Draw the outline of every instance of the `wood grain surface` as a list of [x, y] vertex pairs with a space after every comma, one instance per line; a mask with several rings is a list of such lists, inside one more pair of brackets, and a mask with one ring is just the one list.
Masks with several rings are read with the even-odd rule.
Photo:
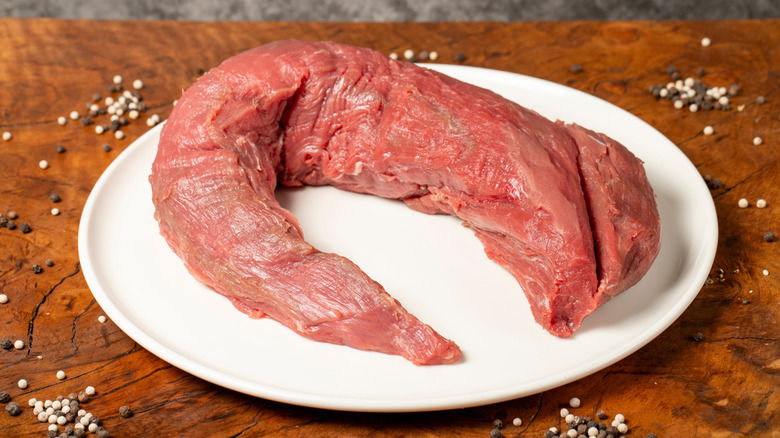
[[[81, 406], [98, 417], [111, 436], [312, 437], [490, 437], [494, 420], [503, 420], [502, 436], [541, 437], [548, 428], [564, 426], [559, 413], [575, 395], [583, 404], [572, 413], [592, 417], [598, 410], [626, 416], [630, 436], [691, 437], [780, 437], [780, 329], [777, 316], [780, 303], [780, 242], [765, 242], [764, 232], [780, 233], [780, 20], [674, 22], [394, 23], [195, 23], [0, 19], [0, 131], [9, 131], [14, 138], [0, 142], [0, 215], [17, 212], [16, 229], [0, 228], [0, 291], [9, 301], [0, 305], [0, 338], [24, 341], [23, 349], [0, 350], [0, 389], [22, 407], [17, 417], [0, 410], [0, 437], [45, 437], [48, 423], [39, 423], [27, 401], [32, 397], [45, 400], [95, 387], [98, 392]], [[649, 122], [679, 147], [701, 172], [723, 182], [712, 192], [720, 228], [717, 256], [708, 282], [681, 318], [647, 346], [618, 363], [571, 384], [520, 399], [469, 409], [403, 414], [353, 413], [299, 407], [252, 397], [205, 382], [156, 358], [109, 321], [99, 322], [102, 310], [89, 291], [80, 268], [77, 241], [79, 217], [90, 190], [107, 165], [147, 129], [146, 118], [155, 113], [165, 119], [176, 97], [197, 78], [198, 73], [247, 48], [282, 38], [332, 40], [401, 54], [405, 49], [438, 51], [438, 62], [480, 66], [539, 77], [582, 90], [615, 104]], [[120, 141], [71, 119], [62, 127], [56, 120], [74, 110], [84, 113], [95, 92], [107, 97], [112, 76], [144, 80], [143, 98], [148, 106], [139, 119], [122, 128], [127, 137]], [[648, 91], [648, 86], [668, 83], [671, 64], [684, 76], [695, 76], [702, 67], [706, 84], [741, 88], [728, 111], [677, 111], [668, 100], [657, 101]], [[532, 360], [576, 361], [577, 357], [539, 357]], [[129, 406], [134, 414], [126, 419], [119, 415], [120, 406]], [[714, 127], [713, 136], [701, 133], [706, 124]], [[741, 197], [750, 200], [749, 208], [738, 208]], [[767, 208], [755, 208], [758, 198], [766, 199]], [[703, 48], [701, 38], [710, 37], [713, 44]], [[58, 369], [67, 373], [63, 381], [55, 377]], [[28, 234], [20, 230], [22, 222], [32, 227]], [[16, 384], [22, 378], [29, 383], [25, 390]], [[524, 421], [520, 427], [511, 424], [516, 416]], [[54, 204], [50, 198], [55, 192], [62, 200]], [[49, 163], [47, 170], [39, 167], [41, 159]]]

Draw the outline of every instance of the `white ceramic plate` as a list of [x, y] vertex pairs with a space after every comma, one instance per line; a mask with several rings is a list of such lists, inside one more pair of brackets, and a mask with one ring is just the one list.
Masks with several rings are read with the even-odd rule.
[[458, 408], [497, 402], [533, 394], [582, 378], [624, 358], [653, 339], [677, 319], [697, 295], [711, 267], [717, 244], [717, 221], [712, 199], [697, 170], [677, 147], [645, 122], [603, 100], [560, 85], [511, 73], [462, 66], [432, 65], [435, 69], [465, 81], [488, 88], [552, 118], [577, 123], [608, 134], [624, 144], [645, 162], [648, 177], [657, 195], [662, 223], [662, 249], [655, 263], [642, 281], [588, 317], [573, 338], [557, 339], [535, 324], [522, 290], [508, 273], [485, 257], [479, 241], [453, 217], [423, 215], [398, 202], [326, 188], [279, 189], [278, 199], [298, 217], [308, 240], [322, 250], [340, 253], [356, 262], [414, 314], [462, 347], [463, 361], [454, 365], [418, 367], [399, 357], [310, 341], [269, 319], [253, 320], [238, 312], [228, 301], [193, 279], [159, 235], [147, 179], [159, 139], [160, 125], [131, 144], [108, 168], [94, 187], [84, 208], [79, 231], [79, 252], [86, 281], [104, 311], [121, 329], [155, 355], [188, 372], [219, 385], [259, 397], [306, 406], [343, 410], [399, 412]]

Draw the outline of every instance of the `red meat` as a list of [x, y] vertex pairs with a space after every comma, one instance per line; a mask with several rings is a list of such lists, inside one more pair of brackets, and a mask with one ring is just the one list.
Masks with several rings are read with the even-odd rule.
[[[230, 58], [198, 80], [179, 100], [164, 128], [150, 178], [160, 232], [196, 278], [230, 299], [237, 308], [254, 317], [267, 315], [311, 339], [401, 355], [418, 364], [453, 363], [461, 357], [458, 347], [415, 318], [348, 259], [321, 252], [306, 243], [295, 218], [274, 200], [275, 185], [333, 185], [341, 189], [399, 199], [421, 212], [452, 214], [464, 220], [484, 245], [487, 255], [510, 271], [522, 285], [537, 321], [556, 336], [570, 336], [589, 312], [642, 277], [657, 253], [659, 221], [652, 193], [639, 160], [615, 142], [599, 135], [585, 136], [579, 127], [557, 124], [495, 94], [410, 63], [394, 61], [375, 51], [332, 43], [285, 41], [262, 46]], [[581, 163], [595, 157], [619, 170], [610, 181], [601, 170], [608, 167]], [[612, 229], [599, 216], [605, 207], [617, 210]], [[613, 197], [638, 193], [640, 198], [615, 201]]]

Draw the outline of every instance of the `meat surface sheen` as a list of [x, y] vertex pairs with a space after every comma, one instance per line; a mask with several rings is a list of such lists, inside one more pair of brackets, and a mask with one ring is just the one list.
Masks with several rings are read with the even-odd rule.
[[[230, 299], [237, 308], [253, 317], [269, 316], [310, 339], [403, 356], [417, 364], [456, 363], [461, 353], [457, 346], [411, 315], [379, 285], [345, 257], [318, 251], [305, 241], [297, 220], [274, 199], [275, 186], [330, 185], [346, 190], [402, 200], [413, 209], [427, 213], [445, 213], [460, 217], [482, 242], [487, 255], [511, 272], [523, 287], [537, 322], [556, 336], [571, 336], [588, 313], [642, 277], [657, 254], [660, 224], [653, 195], [639, 160], [615, 141], [575, 126], [555, 123], [496, 94], [410, 63], [394, 61], [372, 50], [325, 42], [277, 41], [236, 55], [203, 76], [181, 96], [163, 130], [150, 178], [160, 231], [194, 277]], [[602, 208], [610, 209], [608, 219], [601, 219]]]

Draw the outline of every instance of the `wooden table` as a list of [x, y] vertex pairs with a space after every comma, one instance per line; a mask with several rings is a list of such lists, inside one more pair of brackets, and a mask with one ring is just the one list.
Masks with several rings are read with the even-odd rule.
[[[599, 410], [626, 415], [631, 436], [695, 436], [699, 437], [780, 436], [780, 347], [777, 311], [780, 300], [780, 242], [765, 242], [766, 231], [780, 235], [780, 20], [693, 22], [431, 23], [201, 23], [32, 20], [1, 19], [0, 28], [0, 131], [11, 131], [13, 139], [0, 142], [0, 215], [17, 212], [16, 226], [26, 222], [33, 231], [0, 229], [0, 291], [9, 301], [0, 305], [0, 337], [24, 341], [23, 349], [0, 350], [0, 388], [23, 407], [18, 417], [0, 411], [0, 436], [45, 436], [47, 425], [36, 420], [27, 400], [52, 398], [94, 386], [98, 391], [83, 407], [99, 417], [111, 436], [352, 436], [356, 437], [437, 436], [489, 437], [495, 419], [504, 421], [503, 436], [541, 436], [549, 427], [562, 425], [559, 411], [576, 394], [583, 402], [576, 414], [593, 416]], [[79, 217], [91, 188], [108, 164], [147, 129], [145, 119], [156, 112], [164, 119], [178, 95], [205, 69], [242, 50], [281, 38], [331, 40], [374, 48], [382, 52], [438, 51], [438, 62], [481, 66], [539, 77], [584, 91], [620, 106], [656, 127], [682, 150], [701, 172], [723, 182], [712, 191], [720, 227], [719, 246], [710, 279], [685, 313], [654, 341], [620, 362], [573, 383], [535, 395], [487, 406], [438, 412], [394, 414], [340, 412], [288, 405], [247, 396], [200, 380], [153, 356], [110, 321], [99, 322], [102, 310], [88, 289], [80, 268], [77, 241]], [[142, 92], [148, 108], [137, 121], [122, 128], [127, 138], [118, 140], [73, 120], [60, 127], [57, 118], [85, 108], [95, 92], [106, 95], [114, 74], [147, 83]], [[741, 87], [728, 112], [675, 110], [670, 101], [653, 99], [647, 87], [669, 82], [668, 67], [673, 64], [683, 76], [696, 76], [703, 67], [706, 84]], [[120, 406], [130, 406], [132, 417], [119, 417]], [[701, 133], [706, 124], [715, 127], [713, 136]], [[758, 198], [766, 199], [767, 208], [755, 208]], [[738, 208], [741, 197], [750, 201], [749, 208]], [[16, 385], [22, 377], [30, 384], [25, 390]], [[712, 39], [709, 48], [700, 44], [704, 36]], [[40, 169], [39, 160], [49, 161], [49, 169]], [[58, 369], [66, 372], [65, 380], [56, 379]], [[56, 204], [49, 198], [53, 192], [62, 198]], [[516, 416], [524, 421], [520, 427], [511, 424]]]

